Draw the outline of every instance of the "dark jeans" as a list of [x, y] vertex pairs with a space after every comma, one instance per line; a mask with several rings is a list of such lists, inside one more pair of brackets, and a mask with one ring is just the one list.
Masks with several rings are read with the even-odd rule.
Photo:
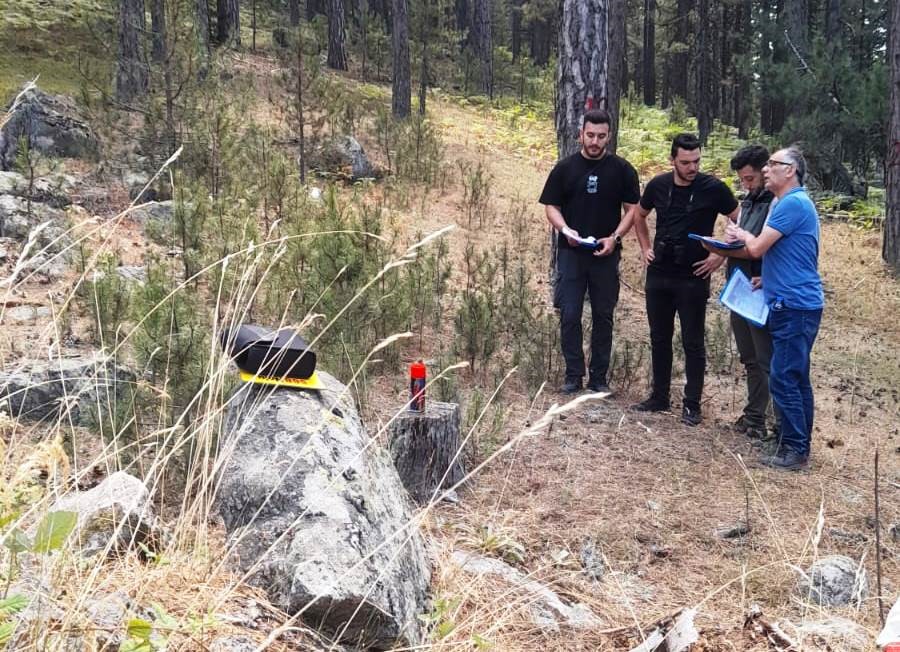
[[820, 325], [822, 310], [799, 310], [786, 307], [778, 308], [773, 307], [769, 313], [768, 328], [772, 338], [773, 350], [770, 369], [770, 391], [777, 408], [781, 414], [781, 447], [793, 450], [802, 455], [809, 455], [814, 415], [814, 399], [810, 376], [810, 355]]
[[652, 397], [669, 402], [673, 356], [672, 343], [674, 332], [674, 319], [677, 311], [680, 323], [685, 360], [686, 383], [683, 402], [684, 406], [699, 411], [705, 374], [705, 324], [706, 306], [709, 295], [709, 281], [704, 279], [669, 276], [648, 268], [646, 282], [646, 306], [650, 332], [653, 381]]
[[611, 354], [613, 325], [613, 313], [619, 297], [619, 276], [618, 271], [620, 254], [618, 250], [608, 256], [600, 257], [561, 247], [558, 253], [558, 274], [556, 298], [560, 309], [561, 337], [561, 346], [566, 366], [566, 379], [581, 379], [585, 372], [583, 344], [582, 317], [585, 293], [589, 294], [592, 316], [591, 353], [589, 369], [591, 382], [606, 383]]
[[[765, 427], [770, 403], [769, 383], [770, 363], [772, 352], [772, 340], [767, 328], [761, 328], [752, 324], [733, 311], [730, 316], [730, 321], [741, 362], [745, 368], [747, 379], [747, 400], [743, 412], [744, 419], [748, 424], [758, 427]], [[780, 417], [776, 408], [774, 417], [775, 431], [779, 429]]]

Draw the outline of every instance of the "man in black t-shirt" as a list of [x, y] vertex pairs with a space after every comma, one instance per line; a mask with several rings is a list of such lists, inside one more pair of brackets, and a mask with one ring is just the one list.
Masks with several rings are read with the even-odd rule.
[[[686, 382], [683, 401], [682, 422], [693, 427], [701, 422], [701, 400], [705, 371], [705, 317], [710, 275], [724, 263], [724, 257], [706, 252], [699, 241], [688, 238], [689, 233], [711, 236], [718, 215], [722, 214], [735, 221], [739, 213], [737, 201], [729, 188], [717, 178], [699, 172], [701, 153], [699, 140], [692, 134], [679, 134], [673, 141], [671, 149], [672, 172], [657, 175], [648, 183], [638, 205], [633, 209], [635, 229], [647, 270], [645, 293], [651, 343], [653, 389], [650, 398], [632, 407], [641, 411], [663, 411], [669, 409], [672, 362], [672, 343], [675, 313], [679, 316], [685, 360]], [[646, 218], [652, 210], [656, 210], [656, 232], [652, 247]]]
[[[640, 196], [638, 177], [635, 169], [627, 161], [607, 151], [611, 118], [604, 109], [586, 111], [580, 132], [581, 150], [559, 162], [550, 173], [539, 201], [544, 204], [546, 217], [558, 234], [557, 282], [556, 297], [560, 310], [561, 346], [566, 365], [565, 382], [560, 391], [569, 394], [581, 390], [585, 367], [581, 324], [585, 292], [590, 296], [592, 320], [591, 351], [588, 388], [593, 391], [608, 391], [607, 378], [612, 344], [613, 314], [619, 295], [618, 271], [621, 239], [631, 228], [630, 218], [622, 219], [623, 205], [628, 217]], [[584, 245], [584, 238], [593, 238], [600, 244], [594, 249]]]

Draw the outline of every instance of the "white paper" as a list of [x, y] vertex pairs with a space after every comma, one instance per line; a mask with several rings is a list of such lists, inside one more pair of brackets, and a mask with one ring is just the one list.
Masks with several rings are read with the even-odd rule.
[[736, 269], [728, 281], [720, 296], [720, 302], [731, 310], [760, 327], [765, 326], [768, 316], [769, 308], [765, 300], [764, 294], [761, 289], [754, 290], [749, 279], [740, 269]]

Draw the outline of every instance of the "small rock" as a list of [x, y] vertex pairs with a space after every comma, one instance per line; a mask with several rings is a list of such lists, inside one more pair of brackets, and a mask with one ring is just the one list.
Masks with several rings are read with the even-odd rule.
[[456, 505], [460, 504], [460, 499], [458, 494], [456, 490], [451, 489], [442, 494], [442, 501], [445, 502]]
[[51, 314], [50, 308], [39, 306], [22, 305], [11, 308], [7, 310], [3, 313], [4, 321], [9, 322], [21, 323], [34, 321], [40, 318], [48, 318]]
[[592, 629], [601, 626], [601, 621], [586, 605], [580, 604], [570, 605], [563, 601], [558, 595], [545, 585], [530, 578], [520, 571], [500, 560], [460, 551], [454, 551], [451, 560], [465, 572], [480, 575], [498, 576], [524, 594], [521, 603], [527, 605], [534, 624], [543, 630], [554, 632], [559, 630], [562, 625], [578, 629]]
[[714, 533], [715, 536], [722, 539], [732, 539], [742, 537], [750, 533], [751, 529], [749, 525], [744, 521], [739, 521], [729, 525], [724, 525], [717, 528]]
[[258, 644], [248, 637], [244, 636], [227, 636], [216, 638], [208, 647], [209, 652], [253, 652], [258, 648]]
[[116, 268], [116, 273], [121, 277], [127, 281], [133, 282], [142, 285], [147, 281], [147, 272], [145, 267], [141, 266], [120, 266]]
[[606, 567], [603, 561], [602, 554], [594, 540], [590, 537], [585, 539], [582, 543], [580, 551], [580, 559], [583, 570], [588, 577], [595, 581], [601, 581], [606, 571]]
[[652, 511], [657, 512], [661, 510], [662, 506], [657, 502], [649, 499], [646, 503], [647, 507]]
[[864, 569], [859, 567], [853, 559], [838, 554], [817, 560], [807, 571], [805, 576], [800, 578], [797, 588], [800, 596], [820, 605], [838, 607], [848, 605], [867, 596], [868, 592], [867, 576]]

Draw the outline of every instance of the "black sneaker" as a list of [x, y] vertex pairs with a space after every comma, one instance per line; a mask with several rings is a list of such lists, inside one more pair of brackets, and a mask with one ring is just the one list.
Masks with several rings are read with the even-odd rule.
[[612, 394], [612, 391], [607, 383], [599, 381], [592, 380], [587, 384], [587, 389], [592, 392], [600, 392], [605, 393]]
[[647, 399], [639, 403], [632, 405], [630, 409], [641, 412], [661, 412], [669, 410], [670, 406], [669, 401], [661, 399], [652, 396]]
[[743, 432], [747, 437], [753, 440], [765, 440], [771, 438], [765, 426], [749, 425]]
[[573, 394], [579, 392], [582, 388], [582, 383], [580, 378], [567, 378], [564, 383], [561, 387], [559, 391], [563, 394]]
[[798, 471], [808, 468], [809, 457], [791, 449], [784, 448], [772, 455], [765, 455], [761, 457], [759, 461], [762, 465], [779, 470], [792, 471]]
[[702, 421], [702, 416], [699, 409], [684, 406], [682, 410], [681, 422], [686, 425], [693, 427], [699, 425]]

